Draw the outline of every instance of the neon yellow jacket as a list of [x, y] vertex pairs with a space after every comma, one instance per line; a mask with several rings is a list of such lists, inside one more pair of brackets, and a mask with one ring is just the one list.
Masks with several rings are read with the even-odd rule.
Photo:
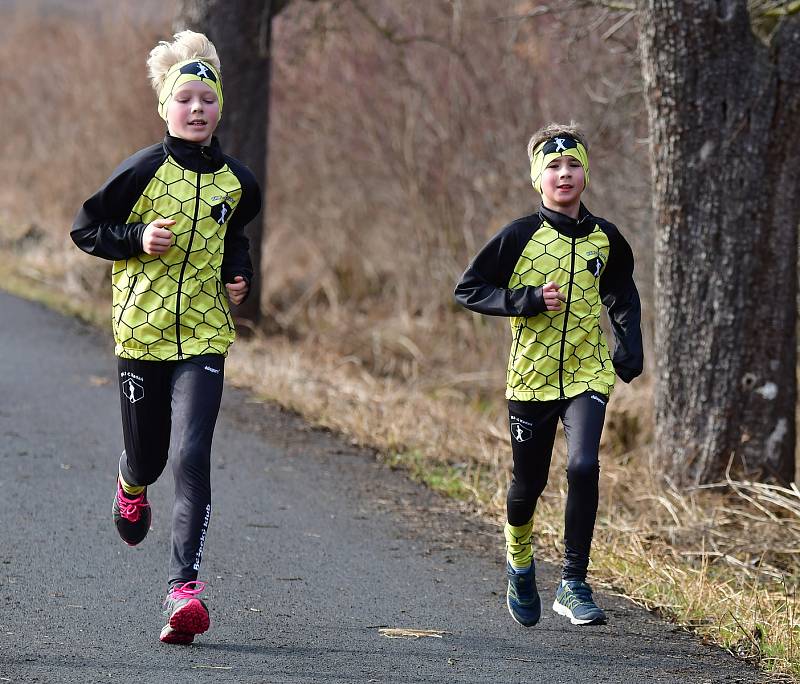
[[[513, 340], [508, 365], [506, 398], [519, 401], [545, 401], [569, 398], [591, 390], [609, 396], [617, 374], [627, 383], [641, 373], [643, 365], [640, 300], [633, 278], [633, 257], [630, 247], [614, 225], [592, 215], [582, 206], [577, 220], [543, 207], [537, 214], [521, 218], [505, 227], [485, 245], [466, 270], [455, 290], [456, 300], [468, 309], [487, 315], [510, 317]], [[560, 311], [547, 311], [541, 293], [542, 285], [555, 281], [567, 298]], [[600, 323], [602, 305], [607, 307], [616, 342], [612, 360]]]
[[[240, 275], [250, 282], [253, 275], [244, 228], [261, 209], [261, 193], [253, 174], [237, 160], [223, 154], [215, 137], [207, 148], [169, 135], [163, 142], [141, 150], [123, 162], [101, 188], [83, 204], [70, 233], [76, 244], [86, 252], [112, 261], [114, 351], [119, 357], [144, 360], [172, 360], [210, 353], [225, 354], [236, 336], [223, 284]], [[173, 246], [163, 255], [147, 255], [142, 249], [142, 236], [147, 224], [160, 217], [175, 220]]]

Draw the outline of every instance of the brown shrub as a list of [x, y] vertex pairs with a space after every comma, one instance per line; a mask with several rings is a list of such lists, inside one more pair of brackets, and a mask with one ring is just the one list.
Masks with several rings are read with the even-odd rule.
[[73, 9], [45, 3], [19, 3], [16, 10], [3, 12], [3, 39], [0, 43], [0, 61], [13, 67], [0, 70], [0, 88], [3, 92], [4, 153], [0, 161], [0, 169], [6, 181], [0, 195], [0, 225], [37, 223], [60, 241], [82, 201], [100, 185], [118, 163], [136, 150], [158, 139], [163, 131], [144, 65], [149, 50], [157, 39], [167, 36], [169, 4], [149, 0], [139, 3], [83, 3]]
[[574, 36], [551, 15], [532, 20], [502, 18], [530, 10], [535, 3], [476, 0], [469, 2], [396, 3], [387, 1], [294, 4], [276, 21], [265, 305], [281, 326], [303, 335], [318, 335], [322, 343], [365, 360], [375, 374], [473, 374], [490, 371], [492, 385], [500, 388], [507, 341], [506, 326], [457, 310], [452, 300], [452, 288], [471, 257], [492, 233], [517, 216], [534, 211], [539, 200], [530, 187], [526, 146], [529, 135], [546, 120], [576, 118], [588, 130], [592, 147], [592, 184], [586, 202], [593, 211], [618, 222], [640, 255], [639, 279], [645, 296], [649, 291], [649, 189], [635, 50], [611, 51], [596, 30]]

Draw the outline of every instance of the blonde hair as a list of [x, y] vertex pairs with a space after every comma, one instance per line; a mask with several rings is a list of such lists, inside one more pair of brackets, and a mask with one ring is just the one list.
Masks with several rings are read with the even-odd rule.
[[162, 41], [150, 51], [147, 61], [148, 74], [152, 86], [156, 93], [160, 93], [166, 74], [173, 65], [183, 61], [198, 58], [207, 62], [221, 74], [220, 61], [215, 46], [204, 34], [195, 32], [187, 29], [174, 34], [172, 42]]
[[572, 121], [568, 124], [562, 124], [554, 122], [549, 123], [535, 132], [531, 137], [528, 143], [527, 150], [529, 161], [532, 162], [534, 150], [543, 142], [556, 136], [563, 135], [567, 135], [573, 138], [584, 146], [588, 152], [588, 147], [585, 134], [576, 122]]

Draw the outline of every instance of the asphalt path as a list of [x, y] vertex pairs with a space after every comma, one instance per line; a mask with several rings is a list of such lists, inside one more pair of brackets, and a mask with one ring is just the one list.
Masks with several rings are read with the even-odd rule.
[[[596, 594], [611, 619], [605, 627], [574, 627], [549, 609], [559, 573], [547, 564], [538, 569], [545, 610], [541, 623], [530, 630], [516, 625], [506, 613], [501, 530], [471, 517], [335, 435], [307, 427], [298, 416], [250, 399], [245, 392], [227, 387], [212, 458], [214, 507], [201, 574], [213, 625], [189, 647], [163, 645], [158, 641], [168, 558], [172, 479], [169, 469], [150, 490], [154, 525], [144, 544], [130, 549], [117, 537], [110, 514], [121, 434], [113, 348], [105, 335], [38, 305], [0, 293], [0, 682], [137, 682], [143, 684], [186, 682], [470, 682], [614, 682], [762, 682], [758, 671], [643, 611], [621, 597]], [[439, 630], [440, 637], [387, 638], [380, 628]]]

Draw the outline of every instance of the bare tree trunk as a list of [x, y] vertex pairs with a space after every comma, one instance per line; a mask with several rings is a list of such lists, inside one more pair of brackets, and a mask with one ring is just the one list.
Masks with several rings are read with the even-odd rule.
[[797, 234], [800, 212], [800, 16], [785, 20], [767, 47], [752, 33], [746, 0], [640, 0], [640, 42], [650, 128], [656, 228], [656, 451], [657, 466], [682, 485], [720, 479], [732, 455], [738, 475], [788, 482], [794, 477], [797, 339]]
[[253, 172], [262, 188], [264, 204], [260, 217], [247, 227], [255, 276], [248, 299], [234, 310], [236, 317], [257, 325], [260, 318], [261, 272], [261, 259], [266, 213], [267, 151], [271, 65], [270, 55], [272, 18], [288, 4], [290, 0], [179, 0], [174, 25], [176, 31], [188, 28], [205, 33], [216, 46], [221, 59], [225, 104], [222, 121], [218, 131], [225, 151], [245, 163]]

